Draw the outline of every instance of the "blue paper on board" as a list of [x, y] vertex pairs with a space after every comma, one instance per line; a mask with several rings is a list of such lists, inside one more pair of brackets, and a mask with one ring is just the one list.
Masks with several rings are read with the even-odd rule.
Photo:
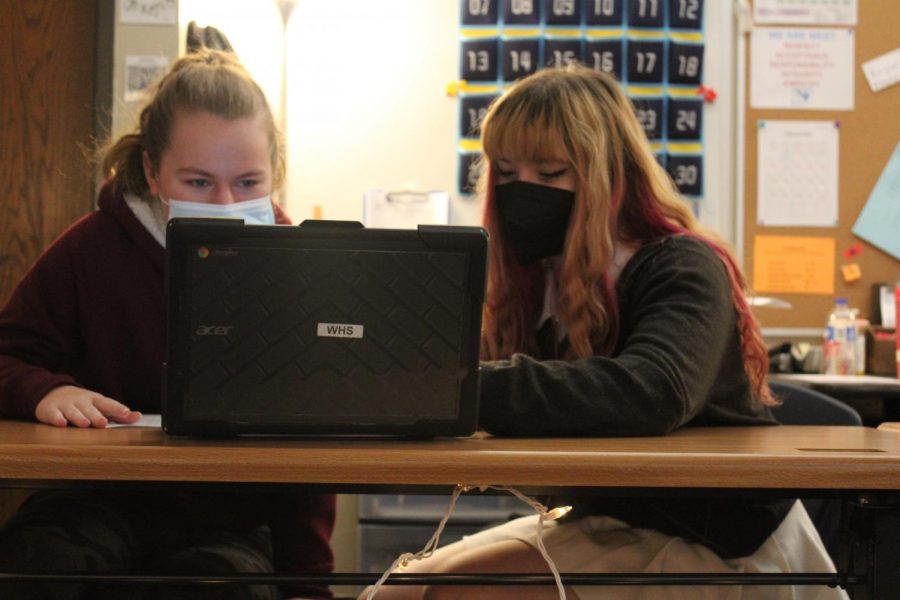
[[900, 260], [900, 192], [900, 143], [898, 143], [870, 195], [852, 230], [854, 234], [862, 238]]

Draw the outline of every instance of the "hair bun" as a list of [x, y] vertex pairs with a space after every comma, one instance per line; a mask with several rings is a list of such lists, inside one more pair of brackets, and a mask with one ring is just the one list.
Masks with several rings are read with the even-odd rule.
[[[233, 48], [224, 33], [212, 26], [200, 27], [195, 20], [188, 23], [186, 38], [187, 54], [198, 53], [205, 49], [229, 52], [236, 55]], [[208, 54], [205, 58], [206, 62], [210, 64], [216, 61], [215, 54]]]

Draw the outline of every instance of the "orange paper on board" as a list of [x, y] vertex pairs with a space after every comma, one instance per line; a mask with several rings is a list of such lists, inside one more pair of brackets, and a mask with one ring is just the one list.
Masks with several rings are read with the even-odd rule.
[[774, 236], [756, 236], [754, 246], [753, 288], [755, 292], [771, 292], [833, 295], [835, 283], [835, 238], [819, 237]]

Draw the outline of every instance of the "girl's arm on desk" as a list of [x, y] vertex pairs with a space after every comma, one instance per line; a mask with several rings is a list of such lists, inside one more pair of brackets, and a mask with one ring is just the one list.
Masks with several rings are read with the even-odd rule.
[[483, 363], [481, 371], [480, 423], [491, 433], [506, 435], [576, 435], [599, 436], [655, 435], [669, 432], [691, 421], [752, 424], [773, 422], [767, 411], [755, 413], [743, 367], [735, 312], [729, 284], [722, 262], [704, 243], [685, 237], [672, 237], [646, 246], [635, 254], [624, 270], [617, 290], [622, 317], [619, 347], [609, 357], [597, 356], [569, 362], [556, 360], [542, 361], [518, 353], [509, 360]]

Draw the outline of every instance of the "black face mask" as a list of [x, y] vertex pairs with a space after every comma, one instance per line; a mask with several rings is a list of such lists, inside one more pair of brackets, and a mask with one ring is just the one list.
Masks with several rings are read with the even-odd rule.
[[512, 247], [520, 264], [528, 265], [540, 259], [561, 254], [575, 198], [574, 192], [548, 186], [518, 181], [498, 185], [494, 188], [502, 234]]

